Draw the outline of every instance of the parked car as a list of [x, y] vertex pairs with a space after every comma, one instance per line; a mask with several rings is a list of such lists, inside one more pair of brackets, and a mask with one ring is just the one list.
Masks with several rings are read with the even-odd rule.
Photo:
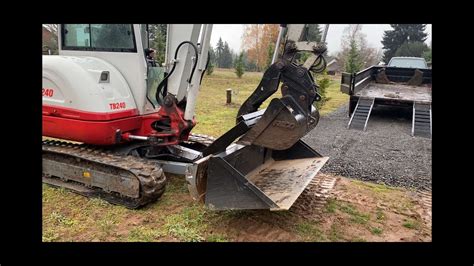
[[416, 57], [392, 57], [388, 64], [389, 67], [396, 67], [411, 68], [424, 69], [428, 69], [428, 67], [427, 63], [424, 58]]

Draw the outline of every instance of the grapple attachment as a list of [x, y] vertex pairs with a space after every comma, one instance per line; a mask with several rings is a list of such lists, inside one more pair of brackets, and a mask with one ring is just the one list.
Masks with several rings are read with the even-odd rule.
[[273, 99], [270, 103], [268, 107], [258, 121], [245, 135], [241, 137], [237, 143], [245, 145], [257, 145], [276, 150], [283, 150], [288, 149], [291, 147], [316, 126], [319, 120], [319, 114], [316, 109], [312, 106], [312, 114], [308, 117], [303, 111], [299, 110], [299, 105], [294, 101], [292, 97], [284, 97], [280, 99]]
[[288, 149], [282, 150], [274, 150], [254, 145], [246, 146], [236, 144], [232, 145], [225, 151], [210, 157], [207, 169], [207, 182], [205, 198], [205, 203], [208, 208], [216, 210], [255, 209], [288, 210], [325, 163], [329, 157], [323, 157], [300, 140]]
[[[309, 42], [300, 42], [298, 34], [287, 34], [291, 37], [286, 41], [285, 49], [281, 58], [268, 67], [256, 89], [243, 103], [238, 111], [236, 125], [208, 146], [202, 152], [202, 158], [194, 162], [187, 178], [192, 196], [204, 202], [209, 209], [220, 210], [255, 209], [288, 210], [327, 161], [329, 157], [324, 157], [300, 140], [317, 125], [320, 115], [312, 103], [321, 100], [319, 89], [310, 72], [321, 73], [326, 66], [324, 56], [325, 46]], [[259, 110], [261, 105], [278, 90], [281, 81], [281, 99], [272, 99], [267, 109]], [[295, 61], [298, 51], [312, 52], [303, 65]]]

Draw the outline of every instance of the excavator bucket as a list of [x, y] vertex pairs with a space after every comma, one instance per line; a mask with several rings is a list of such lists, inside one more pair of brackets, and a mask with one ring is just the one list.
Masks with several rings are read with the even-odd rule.
[[312, 115], [309, 117], [303, 113], [298, 111], [299, 108], [292, 98], [285, 97], [281, 99], [273, 99], [270, 103], [268, 107], [258, 121], [245, 135], [241, 137], [237, 143], [244, 145], [256, 145], [261, 146], [275, 150], [285, 150], [290, 148], [296, 143], [312, 129], [316, 126], [319, 118], [319, 114], [313, 106]]
[[207, 167], [207, 187], [205, 197], [205, 203], [208, 208], [216, 210], [256, 209], [288, 210], [326, 162], [329, 157], [323, 157], [300, 140], [286, 150], [276, 150], [254, 145], [247, 146], [236, 144], [231, 145], [226, 151], [210, 156]]

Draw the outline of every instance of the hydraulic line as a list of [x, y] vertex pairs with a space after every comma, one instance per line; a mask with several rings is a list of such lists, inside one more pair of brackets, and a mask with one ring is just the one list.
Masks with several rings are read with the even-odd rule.
[[323, 72], [327, 65], [325, 58], [322, 53], [321, 55], [319, 55], [315, 61], [315, 63], [311, 66], [310, 71], [314, 72], [315, 73], [319, 73]]
[[[173, 66], [171, 70], [164, 78], [160, 83], [158, 86], [155, 97], [156, 97], [157, 102], [161, 103], [159, 96], [163, 88], [167, 83], [168, 78], [171, 76], [175, 69], [176, 65], [177, 56], [180, 48], [185, 44], [187, 44], [191, 45], [194, 49], [195, 55], [195, 59], [192, 70], [190, 76], [188, 80], [187, 79], [188, 83], [192, 81], [191, 80], [198, 62], [198, 50], [197, 48], [192, 42], [188, 41], [182, 41], [178, 46], [175, 52], [175, 54], [173, 62]], [[162, 97], [166, 96], [167, 91], [166, 87], [165, 87], [162, 93]]]
[[201, 85], [202, 81], [204, 74], [208, 68], [210, 60], [210, 52], [208, 52], [208, 56], [205, 69], [204, 70], [201, 75], [200, 83]]

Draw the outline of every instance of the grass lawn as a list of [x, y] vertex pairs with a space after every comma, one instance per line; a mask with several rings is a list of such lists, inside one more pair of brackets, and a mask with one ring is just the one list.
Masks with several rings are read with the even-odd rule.
[[[215, 69], [212, 75], [205, 75], [201, 88], [196, 109], [196, 116], [198, 123], [192, 132], [210, 135], [216, 137], [220, 136], [235, 125], [235, 121], [236, 115], [241, 105], [256, 88], [262, 77], [263, 73], [257, 72], [247, 72], [239, 79], [233, 71], [229, 69]], [[329, 76], [332, 78], [329, 88], [327, 90], [327, 96], [329, 99], [320, 111], [321, 115], [327, 114], [348, 102], [349, 96], [340, 92], [340, 77]], [[232, 104], [226, 105], [226, 89], [233, 89]], [[281, 97], [281, 93], [279, 89], [274, 95], [265, 101], [261, 108], [265, 108], [273, 98], [277, 98]]]

